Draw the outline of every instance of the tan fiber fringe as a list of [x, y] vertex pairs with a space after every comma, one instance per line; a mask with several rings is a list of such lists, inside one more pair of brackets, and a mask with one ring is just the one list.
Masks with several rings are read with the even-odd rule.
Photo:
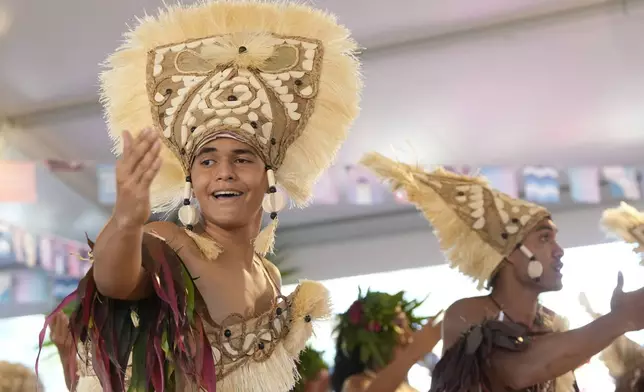
[[297, 295], [294, 296], [291, 311], [291, 316], [294, 321], [290, 328], [289, 334], [284, 344], [287, 351], [295, 357], [299, 357], [300, 350], [303, 350], [307, 341], [313, 333], [313, 322], [302, 322], [307, 315], [314, 321], [328, 320], [332, 314], [331, 310], [330, 295], [325, 286], [317, 282], [307, 280], [303, 280], [298, 287]]
[[[623, 201], [618, 208], [614, 208], [606, 209], [603, 214], [600, 223], [603, 228], [610, 236], [617, 237], [626, 242], [638, 246], [634, 249], [636, 253], [644, 254], [644, 244], [640, 243], [631, 231], [637, 227], [644, 225], [644, 213], [639, 211]], [[644, 266], [644, 257], [641, 262]]]
[[[114, 152], [122, 152], [122, 131], [129, 130], [135, 138], [142, 130], [152, 124], [150, 103], [146, 88], [146, 68], [148, 52], [159, 46], [194, 39], [237, 32], [267, 32], [287, 36], [300, 36], [320, 40], [324, 48], [323, 64], [314, 111], [302, 133], [287, 150], [282, 165], [276, 171], [277, 182], [283, 187], [296, 205], [303, 206], [310, 200], [312, 188], [322, 171], [330, 165], [358, 113], [362, 82], [359, 63], [355, 56], [358, 46], [350, 37], [350, 33], [344, 26], [338, 25], [334, 16], [325, 12], [289, 2], [243, 1], [224, 0], [211, 2], [201, 1], [194, 5], [172, 5], [160, 10], [157, 17], [145, 16], [137, 20], [139, 25], [125, 35], [125, 42], [105, 63], [107, 70], [101, 74], [100, 82], [101, 100], [105, 108], [110, 134], [114, 141]], [[151, 202], [154, 212], [171, 211], [180, 204], [186, 175], [179, 160], [165, 145], [162, 150], [163, 165], [151, 188]]]
[[192, 239], [207, 260], [212, 261], [216, 260], [219, 255], [221, 254], [222, 250], [221, 246], [212, 239], [198, 234], [190, 230], [184, 229], [185, 233]]
[[275, 218], [263, 229], [260, 231], [259, 235], [255, 238], [254, 243], [254, 249], [259, 255], [264, 256], [274, 251], [275, 237], [276, 232], [278, 223], [278, 218]]
[[[378, 153], [369, 153], [362, 158], [361, 163], [372, 170], [380, 177], [389, 181], [394, 190], [402, 189], [406, 192], [408, 200], [416, 205], [433, 227], [441, 249], [445, 254], [451, 267], [474, 279], [478, 284], [478, 289], [483, 289], [487, 281], [495, 271], [503, 259], [502, 255], [488, 244], [471, 228], [462, 221], [443, 197], [436, 192], [430, 187], [420, 183], [418, 179], [428, 178], [427, 173], [421, 168], [394, 161]], [[472, 182], [470, 178], [451, 173], [439, 168], [430, 174], [435, 174], [442, 177], [465, 178]], [[487, 185], [486, 181], [482, 178], [473, 180], [483, 185]]]

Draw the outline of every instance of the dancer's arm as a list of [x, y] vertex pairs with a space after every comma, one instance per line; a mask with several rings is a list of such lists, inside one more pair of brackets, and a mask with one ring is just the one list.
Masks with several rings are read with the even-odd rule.
[[123, 133], [123, 153], [116, 166], [116, 177], [117, 197], [112, 217], [99, 235], [93, 248], [94, 266], [94, 276], [98, 291], [107, 297], [130, 300], [141, 299], [151, 292], [151, 287], [142, 266], [142, 245], [144, 226], [150, 215], [150, 186], [161, 165], [160, 156], [161, 142], [154, 131], [148, 130], [143, 132], [134, 140], [127, 131]]
[[99, 292], [107, 297], [132, 300], [143, 298], [151, 292], [151, 287], [145, 271], [142, 266], [142, 252], [141, 248], [144, 229], [142, 225], [128, 226], [119, 225], [115, 218], [111, 218], [97, 238], [93, 251], [94, 263], [94, 277]]
[[492, 366], [494, 373], [510, 387], [518, 390], [554, 379], [586, 363], [588, 359], [610, 345], [613, 340], [627, 332], [626, 322], [614, 313], [610, 313], [581, 328], [569, 331], [550, 334], [533, 339], [527, 350], [520, 352], [507, 352], [499, 350], [492, 357]]
[[394, 392], [406, 379], [411, 367], [419, 361], [428, 353], [432, 351], [441, 338], [441, 329], [442, 323], [435, 323], [434, 321], [440, 314], [435, 317], [430, 318], [425, 326], [420, 330], [414, 333], [413, 340], [409, 345], [405, 347], [395, 359], [383, 369], [379, 371], [376, 378], [362, 391], [367, 392]]
[[[554, 379], [586, 363], [588, 359], [605, 348], [615, 339], [627, 331], [627, 319], [620, 313], [611, 313], [581, 328], [565, 332], [553, 333], [532, 339], [525, 349], [514, 351], [496, 349], [491, 358], [491, 372], [496, 380], [501, 382], [510, 388], [519, 390], [534, 385]], [[464, 334], [474, 325], [479, 324], [489, 317], [486, 310], [474, 299], [466, 299], [456, 302], [446, 313], [443, 332], [445, 351], [452, 347], [455, 343], [462, 339]]]

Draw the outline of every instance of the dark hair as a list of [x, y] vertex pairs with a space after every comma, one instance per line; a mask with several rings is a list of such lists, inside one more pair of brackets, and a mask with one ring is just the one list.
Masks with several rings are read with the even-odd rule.
[[331, 383], [333, 391], [337, 392], [341, 392], [345, 381], [350, 377], [357, 374], [362, 374], [368, 367], [360, 360], [360, 348], [357, 346], [349, 356], [342, 348], [344, 339], [343, 334], [338, 334], [336, 342], [336, 351], [333, 369], [331, 376]]

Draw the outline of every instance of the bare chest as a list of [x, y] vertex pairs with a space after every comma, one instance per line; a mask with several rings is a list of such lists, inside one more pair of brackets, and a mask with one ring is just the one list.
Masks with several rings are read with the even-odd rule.
[[235, 323], [239, 319], [234, 317], [226, 322], [230, 315], [238, 315], [244, 318], [253, 317], [269, 310], [278, 294], [265, 268], [260, 261], [254, 262], [250, 268], [243, 268], [239, 266], [227, 266], [201, 260], [186, 261], [186, 266], [195, 280], [195, 284], [208, 309], [209, 314], [213, 321], [221, 325]]

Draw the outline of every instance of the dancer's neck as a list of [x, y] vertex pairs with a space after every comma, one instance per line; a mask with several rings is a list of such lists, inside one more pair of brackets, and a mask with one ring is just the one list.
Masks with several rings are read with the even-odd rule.
[[225, 229], [204, 219], [203, 229], [206, 235], [216, 241], [221, 247], [225, 255], [221, 260], [235, 262], [242, 262], [247, 267], [251, 266], [255, 256], [254, 241], [258, 234], [261, 223], [261, 215], [257, 221], [249, 224], [232, 229]]
[[491, 294], [492, 299], [501, 307], [504, 314], [513, 321], [527, 326], [532, 327], [536, 318], [538, 307], [538, 292], [526, 286], [515, 280], [508, 280], [504, 281], [498, 281]]

